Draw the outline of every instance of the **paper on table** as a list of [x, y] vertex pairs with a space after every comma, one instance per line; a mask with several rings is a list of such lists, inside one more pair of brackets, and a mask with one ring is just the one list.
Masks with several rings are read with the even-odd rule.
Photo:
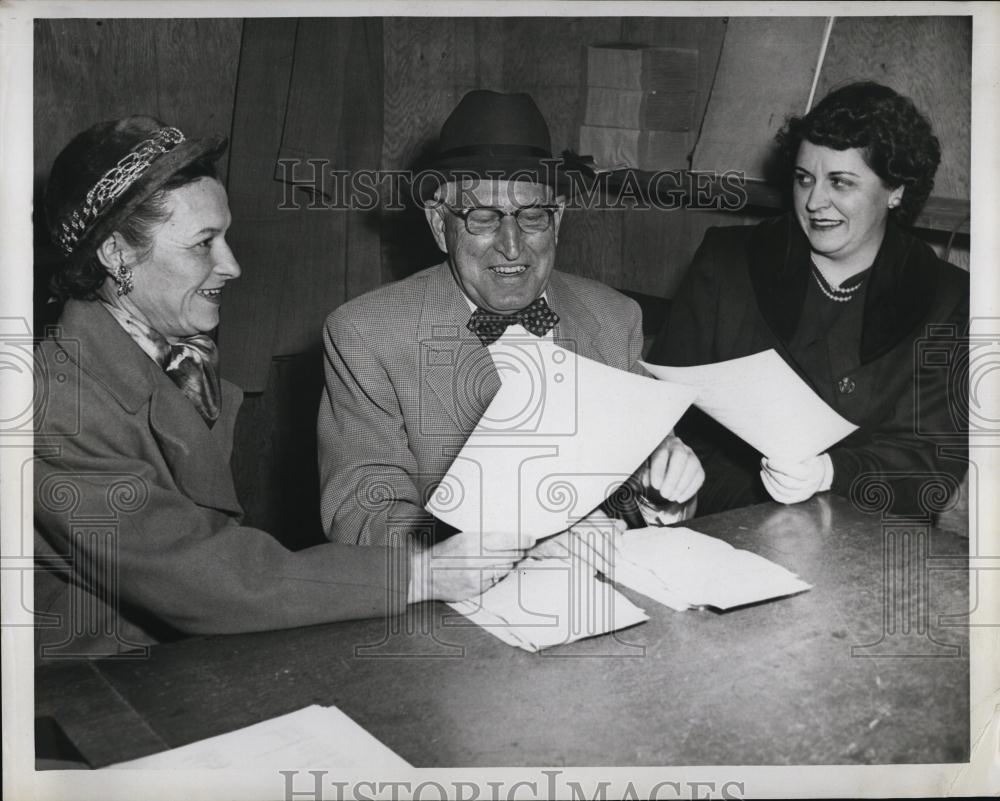
[[501, 378], [501, 387], [425, 508], [440, 519], [462, 531], [510, 530], [532, 539], [562, 531], [597, 507], [629, 477], [670, 431], [696, 395], [693, 388], [653, 380], [586, 359], [549, 341], [531, 336], [520, 326], [511, 326], [490, 349]]
[[504, 642], [531, 652], [628, 627], [648, 620], [648, 616], [609, 584], [598, 580], [592, 567], [573, 559], [546, 558], [542, 559], [526, 559], [500, 582], [476, 598], [449, 604], [454, 609]]
[[684, 527], [672, 528], [649, 528], [629, 530], [615, 540], [614, 580], [674, 609], [682, 609], [688, 606], [707, 606], [724, 609], [788, 595], [810, 589], [810, 585], [788, 570], [752, 552], [736, 549], [723, 541]]
[[822, 400], [772, 348], [753, 355], [712, 364], [688, 367], [670, 367], [641, 363], [644, 368], [659, 379], [696, 387], [698, 392], [694, 404], [770, 459], [799, 461], [819, 455], [857, 429]]
[[240, 768], [281, 769], [331, 768], [385, 771], [395, 769], [411, 769], [409, 764], [336, 707], [312, 706], [224, 734], [160, 753], [110, 766], [105, 769], [201, 769]]

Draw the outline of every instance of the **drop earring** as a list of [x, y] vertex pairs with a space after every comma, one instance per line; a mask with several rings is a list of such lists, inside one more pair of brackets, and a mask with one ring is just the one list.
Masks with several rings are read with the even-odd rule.
[[118, 297], [126, 296], [133, 290], [134, 286], [132, 278], [132, 270], [125, 264], [123, 256], [119, 255], [119, 265], [113, 277], [117, 286], [116, 293]]

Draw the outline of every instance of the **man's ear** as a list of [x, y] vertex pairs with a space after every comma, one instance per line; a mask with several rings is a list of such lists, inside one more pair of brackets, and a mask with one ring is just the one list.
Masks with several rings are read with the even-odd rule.
[[445, 226], [444, 217], [440, 207], [443, 202], [436, 199], [425, 204], [424, 210], [426, 219], [439, 249], [443, 252], [448, 254], [448, 249], [445, 234]]

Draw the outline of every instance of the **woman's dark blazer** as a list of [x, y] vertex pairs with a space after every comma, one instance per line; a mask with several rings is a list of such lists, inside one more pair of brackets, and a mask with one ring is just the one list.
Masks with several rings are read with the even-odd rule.
[[[956, 488], [967, 468], [967, 398], [969, 274], [937, 257], [929, 246], [891, 223], [868, 279], [859, 333], [828, 344], [847, 369], [811, 382], [788, 348], [798, 327], [810, 277], [809, 243], [792, 215], [788, 214], [757, 225], [709, 229], [673, 301], [670, 317], [650, 353], [651, 362], [679, 366], [717, 362], [773, 348], [838, 412], [860, 429], [828, 450], [834, 467], [833, 493], [871, 501], [873, 491], [891, 499], [890, 509], [914, 513], [938, 505]], [[706, 483], [699, 497], [699, 514], [769, 499], [759, 480], [760, 454], [693, 409], [678, 428], [699, 454], [706, 470]]]

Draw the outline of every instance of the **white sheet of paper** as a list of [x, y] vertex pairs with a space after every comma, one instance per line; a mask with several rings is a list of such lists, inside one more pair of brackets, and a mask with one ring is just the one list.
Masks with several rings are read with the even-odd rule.
[[819, 455], [857, 429], [822, 400], [774, 350], [770, 349], [750, 356], [706, 365], [687, 367], [670, 367], [641, 363], [644, 368], [659, 379], [698, 388], [694, 404], [767, 457], [780, 460], [799, 461]]
[[577, 560], [547, 558], [524, 560], [500, 582], [476, 598], [448, 605], [504, 642], [531, 652], [628, 627], [648, 620], [648, 616], [611, 585], [598, 580], [592, 567]]
[[808, 590], [812, 587], [790, 571], [752, 552], [736, 549], [724, 541], [684, 527], [672, 528], [651, 527], [627, 531], [615, 541], [614, 580], [672, 608], [678, 609], [678, 603], [724, 609], [784, 596]]
[[222, 769], [226, 768], [283, 769], [331, 768], [381, 771], [412, 768], [408, 763], [336, 707], [312, 705], [238, 730], [149, 756], [112, 765], [104, 769]]
[[622, 371], [579, 356], [549, 340], [533, 337], [520, 326], [513, 326], [490, 348], [502, 382], [500, 389], [425, 508], [435, 516], [462, 531], [512, 530], [532, 540], [562, 531], [593, 510], [632, 474], [670, 431], [697, 394], [694, 389]]

